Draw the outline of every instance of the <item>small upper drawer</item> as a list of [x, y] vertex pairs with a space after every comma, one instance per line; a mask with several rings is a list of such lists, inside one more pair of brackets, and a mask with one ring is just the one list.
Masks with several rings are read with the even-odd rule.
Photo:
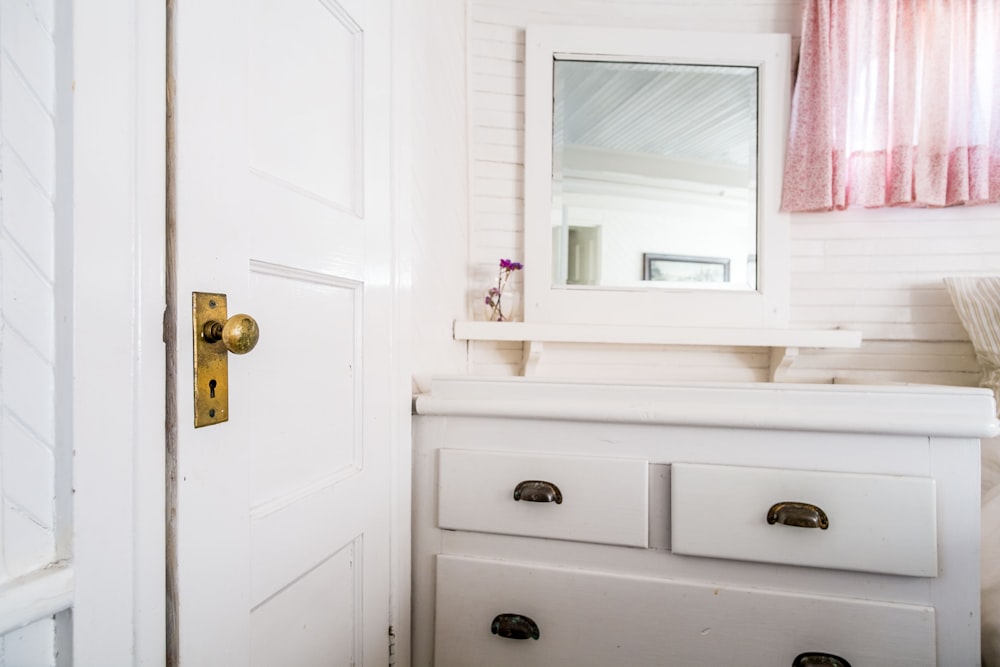
[[819, 567], [929, 577], [937, 576], [936, 504], [934, 479], [929, 478], [823, 472], [676, 463], [671, 468], [671, 548], [674, 553]]
[[645, 547], [648, 543], [648, 463], [642, 460], [472, 451], [468, 450], [442, 449], [439, 453], [439, 526], [443, 528]]

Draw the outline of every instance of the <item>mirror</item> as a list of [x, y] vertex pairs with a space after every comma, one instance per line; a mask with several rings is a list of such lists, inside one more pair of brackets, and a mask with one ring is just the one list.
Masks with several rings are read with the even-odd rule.
[[756, 289], [757, 68], [748, 67], [558, 59], [554, 60], [552, 157], [553, 284], [664, 288]]
[[526, 35], [525, 206], [525, 317], [527, 321], [666, 325], [681, 326], [780, 327], [787, 325], [788, 277], [787, 217], [778, 211], [789, 83], [787, 35], [701, 33], [562, 26], [529, 26]]

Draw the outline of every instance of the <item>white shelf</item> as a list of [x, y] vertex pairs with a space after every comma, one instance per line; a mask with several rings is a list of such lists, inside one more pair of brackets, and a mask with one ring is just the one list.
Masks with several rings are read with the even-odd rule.
[[456, 340], [518, 341], [525, 343], [522, 374], [534, 375], [545, 343], [650, 344], [664, 345], [765, 347], [771, 349], [770, 377], [772, 381], [779, 381], [797, 356], [800, 348], [859, 348], [862, 340], [861, 332], [845, 330], [752, 329], [744, 328], [696, 328], [649, 326], [558, 324], [514, 322], [455, 321], [453, 335]]

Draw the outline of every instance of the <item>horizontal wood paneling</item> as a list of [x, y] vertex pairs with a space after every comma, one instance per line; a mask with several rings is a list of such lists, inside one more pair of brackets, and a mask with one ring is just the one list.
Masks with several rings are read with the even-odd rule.
[[[901, 208], [793, 215], [791, 225], [791, 326], [798, 328], [838, 328], [862, 330], [865, 341], [859, 351], [803, 350], [787, 377], [793, 382], [911, 382], [971, 385], [978, 383], [978, 368], [970, 343], [944, 290], [942, 278], [949, 275], [994, 273], [1000, 270], [1000, 210], [996, 206], [930, 210]], [[472, 304], [492, 282], [498, 257], [523, 257], [524, 26], [530, 23], [590, 24], [670, 29], [791, 33], [797, 46], [801, 17], [800, 0], [657, 0], [469, 0], [467, 61], [470, 191], [469, 293]], [[567, 345], [547, 344], [539, 372], [545, 375], [682, 380], [766, 380], [769, 360], [765, 353], [748, 349], [673, 349], [656, 346]], [[510, 344], [470, 343], [469, 368], [471, 373], [506, 374], [515, 373], [522, 354]], [[475, 320], [484, 316], [472, 305], [470, 314]], [[512, 282], [507, 292], [516, 292], [520, 284]]]

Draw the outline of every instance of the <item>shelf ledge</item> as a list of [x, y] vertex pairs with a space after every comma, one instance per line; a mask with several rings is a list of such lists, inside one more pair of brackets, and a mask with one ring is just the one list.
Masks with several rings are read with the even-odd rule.
[[611, 325], [553, 324], [542, 323], [467, 321], [455, 320], [452, 334], [456, 340], [509, 341], [525, 343], [521, 371], [523, 375], [536, 375], [545, 343], [648, 344], [654, 345], [764, 347], [771, 349], [770, 378], [772, 382], [781, 381], [791, 367], [801, 348], [858, 348], [861, 344], [861, 332], [848, 330], [761, 329], [753, 328], [701, 328]]

